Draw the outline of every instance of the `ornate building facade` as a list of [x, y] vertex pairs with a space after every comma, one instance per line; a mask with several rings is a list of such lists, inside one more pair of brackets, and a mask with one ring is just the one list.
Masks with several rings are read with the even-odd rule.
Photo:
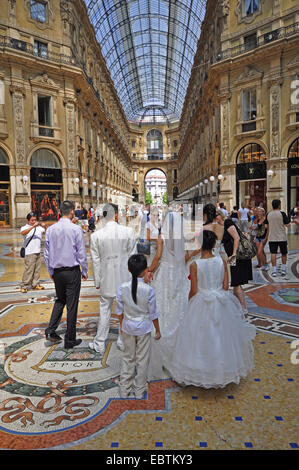
[[167, 191], [168, 201], [174, 200], [178, 193], [178, 166], [177, 166], [180, 144], [178, 124], [157, 124], [157, 123], [137, 125], [131, 123], [130, 128], [131, 132], [130, 136], [131, 140], [130, 144], [131, 148], [133, 180], [132, 193], [135, 200], [144, 203], [145, 199], [145, 179], [148, 172], [154, 169], [162, 170], [165, 174], [167, 179]]
[[196, 202], [223, 201], [229, 209], [244, 202], [249, 205], [263, 204], [269, 209], [274, 198], [281, 198], [283, 209], [288, 210], [298, 202], [299, 167], [298, 163], [299, 121], [299, 58], [298, 54], [299, 36], [299, 9], [297, 0], [218, 0], [216, 10], [214, 1], [208, 1], [197, 52], [180, 123], [179, 182], [179, 198]]
[[180, 121], [162, 124], [158, 122], [135, 123], [128, 120], [116, 91], [83, 0], [10, 0], [3, 3], [0, 22], [0, 225], [21, 225], [29, 211], [36, 210], [41, 219], [55, 220], [60, 201], [67, 198], [87, 207], [108, 201], [126, 205], [132, 201], [144, 203], [145, 177], [150, 169], [160, 169], [166, 174], [168, 202], [174, 199], [197, 202], [223, 201], [229, 209], [236, 204], [263, 204], [268, 207], [272, 199], [278, 197], [288, 210], [298, 202], [299, 103], [299, 8], [296, 0], [208, 0], [200, 37]]
[[41, 219], [56, 219], [59, 202], [64, 199], [70, 199], [81, 205], [89, 206], [105, 201], [128, 203], [131, 199], [132, 184], [131, 159], [129, 144], [130, 129], [104, 61], [92, 27], [89, 22], [84, 1], [49, 0], [45, 1], [10, 0], [1, 4], [0, 37], [0, 224], [5, 225], [21, 225], [30, 209], [36, 210]]

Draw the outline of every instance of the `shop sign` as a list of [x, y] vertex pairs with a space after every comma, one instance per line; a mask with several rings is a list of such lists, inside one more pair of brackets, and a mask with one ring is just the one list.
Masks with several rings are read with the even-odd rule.
[[241, 180], [249, 180], [253, 179], [253, 180], [266, 178], [266, 162], [261, 162], [245, 163], [237, 164], [236, 169], [236, 176], [238, 181]]
[[9, 166], [4, 165], [0, 165], [0, 181], [8, 181], [10, 180], [9, 175]]
[[62, 182], [62, 178], [61, 169], [41, 168], [31, 168], [30, 173], [31, 183], [37, 182], [40, 183], [60, 183]]

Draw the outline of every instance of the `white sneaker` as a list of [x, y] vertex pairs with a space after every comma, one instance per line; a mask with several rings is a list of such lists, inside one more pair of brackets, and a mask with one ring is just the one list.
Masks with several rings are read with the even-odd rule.
[[102, 348], [100, 349], [96, 349], [93, 342], [90, 342], [89, 344], [89, 348], [100, 354], [102, 356], [104, 355], [105, 351], [104, 347], [102, 350]]
[[272, 277], [276, 277], [277, 275], [276, 271], [275, 273], [274, 271], [272, 274]]
[[118, 338], [117, 341], [117, 347], [120, 351], [124, 351], [124, 345], [122, 341]]
[[282, 271], [281, 274], [282, 278], [283, 277], [287, 275], [286, 271]]

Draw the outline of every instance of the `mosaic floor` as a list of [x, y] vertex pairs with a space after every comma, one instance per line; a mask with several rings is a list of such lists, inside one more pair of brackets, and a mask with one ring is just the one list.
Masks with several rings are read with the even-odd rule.
[[[44, 331], [51, 314], [55, 292], [44, 265], [40, 279], [46, 290], [40, 292], [30, 291], [26, 294], [20, 294], [20, 281], [23, 271], [23, 261], [18, 255], [22, 240], [14, 230], [1, 230], [0, 235], [0, 449], [133, 450], [190, 450], [203, 449], [268, 450], [273, 449], [294, 450], [299, 448], [298, 403], [299, 356], [299, 260], [297, 246], [299, 238], [291, 234], [289, 241], [290, 252], [287, 279], [279, 277], [273, 279], [270, 274], [254, 268], [254, 280], [246, 286], [246, 301], [249, 312], [249, 321], [257, 326], [255, 343], [255, 367], [248, 377], [237, 386], [233, 384], [218, 390], [204, 390], [194, 387], [181, 388], [166, 375], [163, 379], [149, 384], [148, 395], [145, 400], [119, 399], [118, 382], [122, 353], [116, 348], [117, 320], [112, 316], [105, 356], [101, 362], [97, 354], [88, 348], [88, 342], [95, 334], [99, 312], [99, 300], [91, 277], [82, 285], [77, 324], [78, 337], [84, 341], [74, 350], [63, 350], [63, 343], [52, 345], [45, 340]], [[65, 315], [57, 333], [65, 333]]]

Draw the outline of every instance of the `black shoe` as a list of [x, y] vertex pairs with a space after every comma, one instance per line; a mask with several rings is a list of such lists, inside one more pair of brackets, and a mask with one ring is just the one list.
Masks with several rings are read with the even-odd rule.
[[83, 339], [79, 339], [75, 340], [75, 342], [66, 342], [65, 340], [64, 347], [66, 349], [71, 349], [80, 344], [81, 344], [82, 340]]
[[61, 342], [62, 340], [62, 338], [54, 332], [55, 333], [47, 334], [46, 335], [46, 339], [54, 343]]

